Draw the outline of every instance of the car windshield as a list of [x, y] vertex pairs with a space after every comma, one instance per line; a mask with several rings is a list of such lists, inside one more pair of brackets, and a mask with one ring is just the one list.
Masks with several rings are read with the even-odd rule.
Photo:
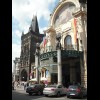
[[58, 86], [56, 85], [49, 85], [46, 87], [52, 87], [56, 88]]
[[69, 86], [69, 88], [77, 89], [79, 86], [77, 86], [71, 85], [73, 86]]
[[35, 87], [35, 85], [31, 85], [28, 87]]

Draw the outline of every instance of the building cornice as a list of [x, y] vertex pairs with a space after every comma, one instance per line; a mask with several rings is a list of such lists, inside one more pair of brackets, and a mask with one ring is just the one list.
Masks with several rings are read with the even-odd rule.
[[56, 32], [54, 28], [52, 27], [54, 26], [50, 26], [50, 28], [49, 26], [47, 30], [44, 31], [47, 33], [52, 32]]

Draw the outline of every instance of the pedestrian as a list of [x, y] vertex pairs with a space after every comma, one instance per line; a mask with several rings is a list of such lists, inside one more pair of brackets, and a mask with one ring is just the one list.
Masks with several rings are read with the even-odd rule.
[[24, 82], [24, 90], [26, 90], [26, 82]]
[[29, 82], [27, 82], [27, 88], [29, 86]]

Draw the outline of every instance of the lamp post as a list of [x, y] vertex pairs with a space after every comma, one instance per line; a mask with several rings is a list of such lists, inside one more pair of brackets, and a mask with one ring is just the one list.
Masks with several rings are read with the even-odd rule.
[[36, 43], [36, 49], [35, 56], [35, 60], [36, 72], [36, 80], [38, 84], [39, 82], [39, 72], [38, 68], [39, 64], [39, 53], [40, 47], [39, 43]]
[[58, 85], [62, 85], [62, 71], [61, 58], [61, 43], [60, 42], [61, 38], [61, 34], [59, 32], [56, 36], [57, 44], [56, 45], [57, 53], [57, 57], [58, 69]]

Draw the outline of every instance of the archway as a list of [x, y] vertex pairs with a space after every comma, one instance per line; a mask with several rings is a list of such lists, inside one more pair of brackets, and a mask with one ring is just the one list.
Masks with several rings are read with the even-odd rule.
[[27, 72], [24, 68], [21, 73], [21, 81], [27, 81]]

